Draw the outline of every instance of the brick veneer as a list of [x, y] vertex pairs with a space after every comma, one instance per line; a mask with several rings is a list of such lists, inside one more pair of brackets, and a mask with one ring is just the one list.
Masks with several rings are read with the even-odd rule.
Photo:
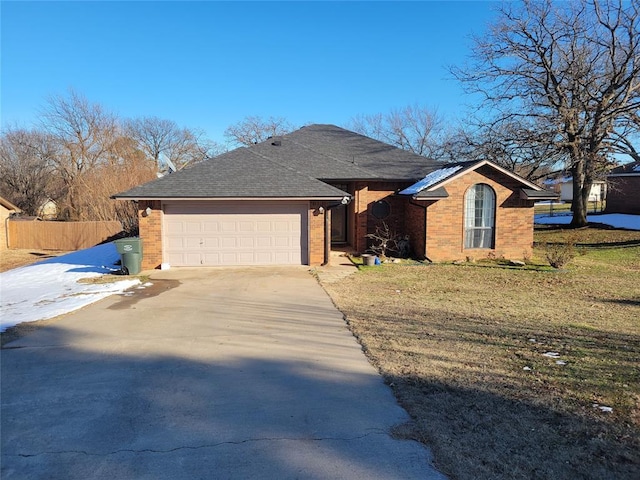
[[[414, 202], [426, 206], [426, 231], [425, 256], [433, 261], [442, 261], [463, 259], [467, 257], [482, 258], [492, 255], [510, 258], [523, 258], [531, 256], [533, 241], [533, 202], [519, 199], [520, 184], [509, 177], [488, 167], [484, 167], [470, 172], [445, 185], [449, 197], [438, 201], [422, 202]], [[467, 190], [473, 185], [483, 183], [492, 187], [496, 194], [495, 249], [464, 249], [464, 197]], [[407, 209], [409, 217], [420, 216], [420, 212], [414, 205]], [[414, 226], [412, 234], [419, 235], [419, 221], [415, 219], [410, 222]]]
[[[355, 220], [352, 233], [352, 244], [358, 252], [365, 252], [367, 248], [367, 234], [375, 232], [375, 226], [382, 226], [383, 220], [394, 231], [403, 235], [405, 228], [405, 199], [394, 195], [397, 191], [409, 185], [405, 182], [356, 182], [354, 190], [353, 213]], [[389, 217], [382, 220], [375, 218], [371, 213], [371, 205], [380, 200], [386, 200], [391, 206]]]
[[[140, 200], [138, 205], [139, 209], [138, 215], [139, 219], [139, 231], [143, 246], [142, 270], [147, 270], [159, 268], [162, 262], [162, 234], [163, 214], [161, 201], [156, 201]], [[150, 214], [146, 214], [147, 207], [151, 208]]]
[[321, 265], [324, 261], [324, 216], [330, 213], [326, 209], [323, 214], [318, 211], [319, 206], [320, 207], [326, 208], [326, 203], [319, 201], [310, 201], [308, 215], [308, 245], [309, 265], [314, 266]]

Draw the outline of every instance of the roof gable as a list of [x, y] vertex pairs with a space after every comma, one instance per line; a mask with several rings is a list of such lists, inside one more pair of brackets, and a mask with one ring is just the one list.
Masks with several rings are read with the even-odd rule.
[[403, 190], [399, 193], [403, 195], [411, 195], [415, 198], [429, 198], [433, 197], [433, 192], [441, 190], [450, 182], [462, 176], [468, 172], [477, 170], [482, 167], [487, 166], [505, 175], [521, 184], [521, 188], [531, 192], [543, 192], [554, 197], [557, 195], [545, 192], [542, 188], [510, 171], [492, 162], [485, 160], [474, 162], [463, 162], [445, 165], [438, 169], [433, 171], [418, 182]]

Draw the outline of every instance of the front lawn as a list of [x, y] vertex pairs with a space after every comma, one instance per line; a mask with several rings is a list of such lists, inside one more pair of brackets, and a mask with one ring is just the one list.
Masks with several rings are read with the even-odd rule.
[[535, 263], [544, 263], [544, 245], [565, 241], [569, 235], [576, 243], [576, 258], [560, 272], [541, 269], [483, 268], [479, 265], [434, 264], [430, 265], [387, 264], [365, 269], [341, 281], [325, 286], [370, 358], [394, 390], [397, 397], [413, 418], [413, 423], [397, 428], [396, 435], [421, 440], [433, 450], [436, 465], [453, 479], [640, 479], [640, 232], [590, 228], [575, 231], [546, 227], [536, 231]]

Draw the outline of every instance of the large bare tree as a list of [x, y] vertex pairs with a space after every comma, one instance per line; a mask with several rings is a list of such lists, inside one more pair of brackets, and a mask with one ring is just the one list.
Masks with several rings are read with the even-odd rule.
[[54, 152], [52, 144], [44, 133], [40, 131], [17, 128], [9, 128], [2, 132], [0, 139], [0, 192], [14, 203], [24, 212], [28, 215], [38, 215], [39, 207], [50, 197], [56, 197], [56, 183], [53, 164]]
[[86, 174], [107, 160], [109, 152], [118, 136], [118, 129], [116, 117], [105, 110], [101, 105], [91, 102], [84, 96], [72, 90], [67, 95], [51, 96], [42, 112], [42, 124], [55, 150], [53, 162], [56, 171], [65, 188], [65, 195], [61, 202], [61, 218], [71, 220], [86, 220], [91, 219], [88, 209], [90, 204], [87, 198], [87, 190], [84, 183]]
[[199, 162], [223, 152], [223, 147], [207, 139], [201, 131], [179, 127], [175, 121], [154, 117], [143, 117], [125, 121], [126, 134], [136, 141], [139, 149], [145, 153], [149, 159], [155, 163], [158, 171], [165, 171], [169, 162], [179, 170], [188, 164]]
[[640, 7], [637, 1], [609, 0], [571, 0], [567, 2], [526, 0], [522, 3], [505, 2], [498, 10], [499, 17], [486, 36], [475, 39], [471, 65], [450, 69], [469, 91], [481, 94], [484, 99], [484, 114], [491, 117], [493, 123], [525, 117], [536, 121], [544, 131], [554, 131], [552, 143], [558, 152], [566, 156], [568, 169], [573, 177], [573, 226], [586, 226], [587, 202], [592, 182], [607, 168], [616, 152], [632, 153], [634, 140], [640, 128]]
[[512, 120], [492, 124], [486, 124], [474, 127], [468, 124], [449, 134], [442, 143], [441, 156], [443, 160], [453, 162], [471, 160], [489, 160], [533, 182], [539, 181], [557, 169], [557, 165], [562, 162], [566, 156], [555, 147], [553, 143], [555, 132], [546, 131], [534, 121], [521, 120]]
[[239, 122], [230, 126], [225, 130], [224, 135], [228, 142], [232, 145], [237, 147], [242, 146], [250, 146], [266, 140], [271, 137], [283, 135], [291, 132], [296, 128], [285, 119], [281, 117], [270, 117], [266, 119], [259, 116], [248, 116]]
[[419, 104], [413, 104], [384, 113], [357, 115], [347, 124], [347, 128], [356, 132], [423, 156], [432, 157], [438, 156], [443, 128], [443, 119], [436, 110]]

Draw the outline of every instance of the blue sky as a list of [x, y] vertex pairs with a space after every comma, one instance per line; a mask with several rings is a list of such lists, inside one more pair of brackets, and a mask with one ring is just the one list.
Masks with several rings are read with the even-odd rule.
[[2, 125], [31, 126], [49, 95], [64, 94], [70, 87], [122, 117], [155, 116], [170, 119], [183, 126], [203, 129], [212, 140], [222, 141], [223, 129], [249, 115], [286, 117], [293, 124], [316, 123], [344, 124], [357, 114], [377, 113], [415, 103], [435, 108], [452, 122], [463, 115], [470, 100], [448, 73], [445, 66], [464, 62], [471, 44], [469, 34], [481, 34], [493, 18], [492, 3], [480, 1], [366, 2], [27, 2], [3, 1], [1, 7], [1, 101]]

